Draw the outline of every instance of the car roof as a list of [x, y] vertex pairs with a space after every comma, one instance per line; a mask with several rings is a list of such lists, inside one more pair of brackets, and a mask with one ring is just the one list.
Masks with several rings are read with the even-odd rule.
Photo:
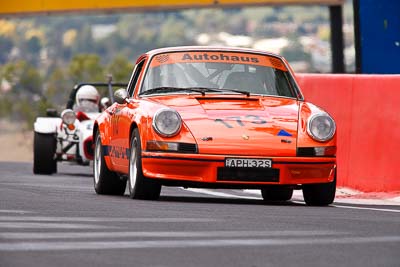
[[234, 47], [222, 46], [177, 46], [175, 47], [170, 47], [160, 48], [149, 51], [145, 54], [149, 56], [150, 57], [156, 54], [164, 53], [192, 51], [206, 51], [227, 52], [238, 52], [251, 53], [262, 54], [270, 56], [278, 57], [279, 58], [284, 58], [280, 55], [269, 52], [255, 49], [247, 48]]

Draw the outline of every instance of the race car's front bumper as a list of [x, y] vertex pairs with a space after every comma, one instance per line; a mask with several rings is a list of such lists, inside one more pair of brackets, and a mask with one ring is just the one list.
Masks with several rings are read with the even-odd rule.
[[[232, 184], [265, 185], [270, 184], [293, 185], [316, 183], [323, 183], [332, 182], [334, 179], [336, 164], [336, 158], [332, 157], [264, 157], [272, 160], [272, 164], [271, 168], [263, 168], [237, 167], [233, 168], [225, 166], [225, 159], [233, 156], [231, 155], [212, 155], [190, 154], [164, 153], [142, 152], [142, 162], [143, 172], [146, 177], [153, 178], [180, 181], [223, 184]], [[241, 156], [235, 156], [237, 159]], [[252, 158], [250, 157], [241, 157], [244, 158]]]

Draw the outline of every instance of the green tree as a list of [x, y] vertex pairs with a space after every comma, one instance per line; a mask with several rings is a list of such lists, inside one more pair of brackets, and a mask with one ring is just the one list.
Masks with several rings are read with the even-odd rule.
[[187, 21], [191, 22], [192, 28], [197, 29], [198, 34], [204, 32], [211, 33], [217, 33], [225, 30], [225, 26], [230, 23], [228, 17], [224, 11], [220, 9], [216, 8], [212, 8], [208, 9], [204, 9], [198, 10], [192, 9], [185, 11], [183, 11], [183, 15]]
[[160, 36], [159, 34], [158, 42], [159, 46], [173, 46], [185, 44], [187, 43], [186, 37], [185, 32], [186, 34], [186, 30], [185, 24], [171, 17], [167, 19], [167, 20], [161, 27]]
[[99, 55], [93, 54], [78, 54], [73, 57], [69, 64], [68, 69], [69, 78], [73, 83], [92, 82], [103, 82], [106, 80], [106, 76], [104, 72], [104, 68], [101, 63]]
[[290, 45], [284, 48], [281, 53], [289, 62], [298, 61], [302, 61], [306, 62], [311, 63], [311, 55], [308, 53], [304, 51], [304, 47], [296, 40], [291, 40]]
[[3, 94], [3, 92], [0, 96], [0, 118], [9, 117], [11, 113], [12, 109], [12, 102], [9, 98], [7, 94]]
[[107, 67], [107, 73], [111, 75], [112, 75], [113, 81], [118, 82], [128, 82], [133, 69], [133, 64], [129, 62], [127, 58], [122, 55], [117, 55], [113, 60]]
[[[25, 122], [29, 129], [32, 128], [34, 119], [38, 114], [39, 104], [43, 106], [42, 101], [44, 104], [47, 100], [43, 98], [42, 90], [43, 84], [41, 75], [34, 66], [27, 62], [20, 60], [20, 61], [8, 63], [2, 67], [2, 78], [10, 82], [11, 86], [11, 90], [3, 96], [1, 98], [1, 105], [5, 105], [5, 111], [2, 107], [1, 111], [2, 115], [8, 116], [13, 120]], [[10, 107], [9, 103], [13, 103]]]
[[12, 39], [0, 35], [0, 64], [4, 63], [7, 61], [12, 48], [13, 48], [13, 43]]
[[34, 66], [23, 60], [18, 61], [9, 63], [3, 66], [3, 76], [6, 80], [10, 82], [12, 86], [12, 90], [13, 94], [17, 95], [24, 94], [31, 94], [42, 95], [42, 79], [39, 72]]
[[50, 72], [47, 78], [46, 87], [44, 94], [49, 102], [53, 103], [54, 106], [58, 106], [64, 108], [67, 100], [72, 89], [74, 85], [71, 81], [67, 80], [66, 75], [65, 75], [62, 67], [56, 64], [54, 64], [51, 68]]
[[72, 48], [72, 52], [75, 53], [91, 53], [94, 46], [94, 40], [93, 40], [91, 27], [89, 24], [85, 24], [81, 30], [79, 32], [76, 37], [75, 43], [73, 43]]
[[32, 64], [37, 65], [40, 59], [40, 54], [41, 48], [42, 46], [38, 37], [34, 36], [28, 40], [26, 44], [26, 48], [27, 48], [26, 52], [28, 56], [29, 60]]

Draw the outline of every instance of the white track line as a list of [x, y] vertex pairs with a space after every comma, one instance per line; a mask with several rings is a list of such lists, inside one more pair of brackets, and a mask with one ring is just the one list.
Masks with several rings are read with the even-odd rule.
[[0, 216], [0, 221], [6, 222], [11, 221], [17, 222], [21, 221], [42, 222], [211, 222], [218, 221], [218, 219], [202, 218], [142, 218], [119, 218], [97, 217], [57, 217], [35, 216]]
[[365, 207], [346, 206], [339, 205], [335, 204], [331, 205], [331, 206], [339, 208], [350, 209], [366, 210], [379, 211], [389, 212], [400, 213], [400, 210], [388, 209], [375, 208]]
[[33, 213], [35, 212], [20, 210], [0, 210], [0, 213], [4, 213], [17, 214], [24, 214], [29, 213]]
[[171, 249], [172, 248], [190, 248], [203, 247], [207, 248], [216, 247], [249, 247], [264, 246], [313, 245], [362, 244], [381, 243], [400, 243], [400, 236], [378, 236], [376, 237], [332, 237], [286, 238], [278, 239], [274, 238], [270, 239], [215, 239], [183, 240], [169, 240], [121, 241], [67, 242], [63, 241], [53, 242], [31, 242], [9, 243], [0, 243], [0, 251], [55, 251], [78, 250], [118, 249], [163, 248]]
[[115, 227], [110, 227], [97, 225], [81, 224], [56, 223], [48, 223], [26, 222], [0, 222], [0, 228], [15, 229], [53, 229], [51, 228], [58, 229], [91, 229], [112, 228], [117, 228]]
[[[261, 195], [260, 190], [243, 190], [243, 192], [253, 195], [248, 197], [247, 196], [237, 195], [219, 192], [214, 191], [206, 189], [188, 188], [186, 190], [198, 193], [205, 194], [222, 197], [236, 198], [245, 199], [262, 199]], [[376, 208], [364, 207], [350, 206], [346, 206], [340, 205], [340, 197], [337, 201], [336, 200], [332, 206], [331, 204], [332, 207], [341, 208], [351, 209], [366, 210], [378, 211], [387, 212], [400, 213], [400, 210], [392, 209]], [[305, 204], [302, 197], [301, 192], [300, 193], [295, 191], [294, 195], [295, 199], [291, 201], [291, 202], [299, 204]], [[368, 205], [365, 203], [359, 202], [357, 203], [351, 202], [348, 204], [358, 204], [363, 205], [361, 204]], [[260, 196], [261, 197], [256, 197], [256, 196]], [[377, 202], [379, 203], [379, 199]], [[388, 205], [387, 202], [386, 205]], [[374, 204], [377, 205], [379, 204]]]
[[181, 231], [137, 232], [132, 232], [128, 231], [124, 232], [52, 232], [24, 232], [20, 233], [14, 232], [8, 232], [0, 233], [0, 238], [17, 240], [18, 239], [35, 239], [39, 240], [46, 239], [76, 239], [80, 238], [84, 239], [89, 238], [143, 238], [154, 237], [163, 238], [167, 237], [172, 238], [181, 238], [206, 237], [211, 238], [222, 237], [226, 238], [243, 237], [280, 237], [287, 236], [291, 237], [298, 236], [316, 236], [345, 235], [348, 233], [331, 231], [308, 231], [286, 230], [284, 231], [195, 231], [186, 231], [188, 232]]
[[258, 199], [256, 200], [262, 199], [261, 197], [249, 196], [242, 196], [231, 194], [214, 191], [206, 189], [192, 188], [187, 188], [185, 190], [197, 193], [211, 195], [221, 197], [231, 198], [250, 199]]

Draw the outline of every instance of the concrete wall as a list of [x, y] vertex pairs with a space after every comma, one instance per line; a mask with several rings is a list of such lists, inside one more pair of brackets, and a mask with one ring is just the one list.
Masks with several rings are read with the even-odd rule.
[[338, 141], [337, 159], [338, 163], [338, 186], [344, 186], [367, 192], [379, 192], [400, 191], [400, 75], [351, 75], [329, 74], [296, 74], [297, 80], [302, 90], [306, 100], [320, 106], [333, 116], [337, 123]]

